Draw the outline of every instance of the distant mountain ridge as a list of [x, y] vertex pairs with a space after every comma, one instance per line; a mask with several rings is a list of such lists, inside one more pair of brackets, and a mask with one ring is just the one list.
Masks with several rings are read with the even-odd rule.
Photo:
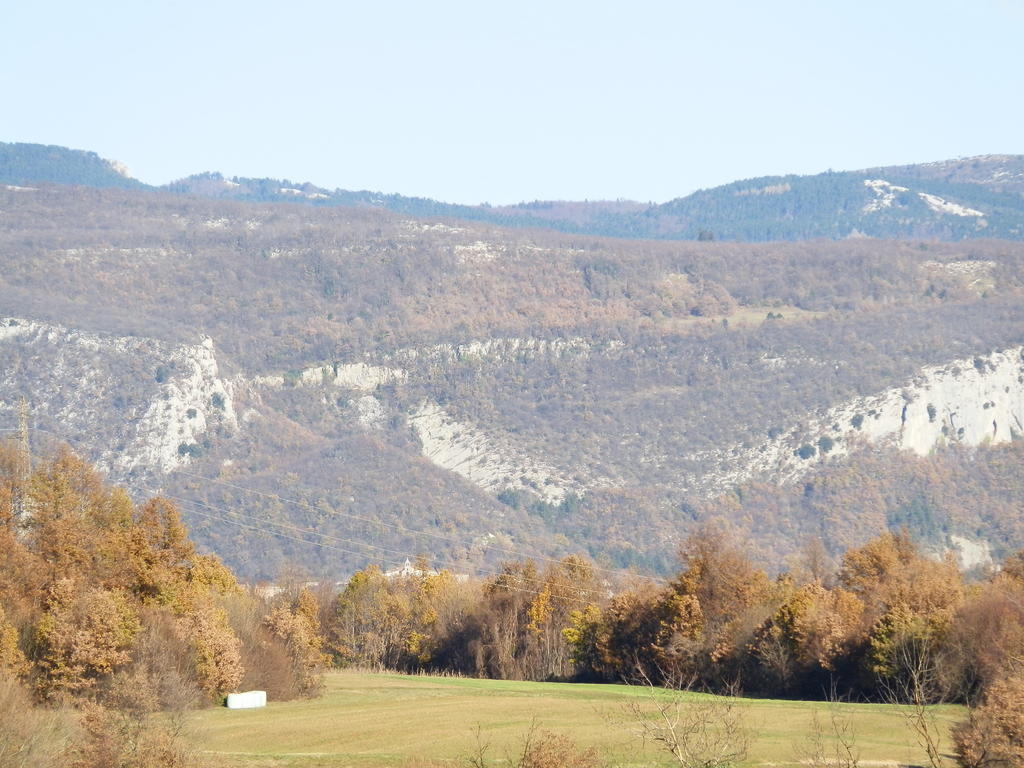
[[767, 242], [860, 237], [959, 240], [979, 237], [1024, 240], [1024, 155], [991, 155], [921, 164], [824, 173], [810, 176], [787, 175], [741, 180], [656, 205], [627, 201], [537, 201], [508, 206], [450, 204], [430, 199], [368, 191], [332, 190], [309, 183], [267, 178], [227, 177], [215, 172], [199, 173], [158, 188], [129, 177], [122, 167], [91, 152], [42, 145], [0, 143], [0, 184], [20, 185], [49, 182], [94, 187], [146, 188], [184, 195], [255, 202], [287, 202], [321, 206], [375, 207], [416, 217], [460, 219], [509, 226], [553, 229], [564, 232], [625, 238]]
[[0, 182], [7, 185], [22, 186], [48, 182], [100, 188], [111, 188], [140, 189], [150, 186], [129, 176], [126, 167], [114, 161], [104, 159], [94, 152], [68, 149], [60, 146], [25, 143], [0, 143]]

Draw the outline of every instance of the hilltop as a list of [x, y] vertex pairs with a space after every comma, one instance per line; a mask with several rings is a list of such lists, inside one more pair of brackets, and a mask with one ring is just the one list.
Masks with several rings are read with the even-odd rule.
[[226, 177], [217, 172], [199, 173], [157, 188], [130, 178], [120, 164], [99, 158], [95, 153], [50, 146], [0, 143], [0, 183], [23, 186], [47, 181], [85, 186], [161, 189], [175, 194], [254, 202], [286, 202], [310, 205], [379, 208], [410, 216], [478, 221], [503, 226], [546, 228], [564, 232], [625, 238], [761, 242], [857, 238], [918, 238], [952, 240], [983, 238], [1024, 239], [1024, 155], [989, 155], [930, 163], [825, 173], [808, 176], [788, 175], [748, 179], [697, 192], [658, 205], [627, 201], [537, 201], [508, 206], [453, 204], [393, 193], [323, 188], [312, 183], [268, 178]]

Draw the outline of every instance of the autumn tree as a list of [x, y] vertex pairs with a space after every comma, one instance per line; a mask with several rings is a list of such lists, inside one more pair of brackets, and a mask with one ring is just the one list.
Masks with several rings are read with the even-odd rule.
[[939, 650], [952, 625], [953, 618], [964, 597], [963, 578], [952, 558], [938, 560], [922, 556], [907, 531], [896, 533], [886, 533], [845, 554], [839, 577], [840, 583], [865, 604], [864, 619], [868, 634], [865, 662], [866, 671], [884, 681], [891, 694], [912, 700], [933, 700], [943, 695], [938, 667]]
[[30, 667], [24, 654], [19, 646], [19, 638], [17, 629], [8, 621], [2, 605], [0, 605], [0, 675], [4, 675], [17, 677], [26, 674]]
[[411, 605], [403, 585], [391, 585], [378, 567], [372, 566], [355, 573], [337, 599], [330, 634], [332, 651], [340, 664], [358, 663], [396, 669], [404, 659], [406, 639], [410, 630]]
[[843, 588], [828, 589], [815, 580], [795, 590], [758, 630], [750, 649], [768, 676], [773, 687], [783, 691], [792, 690], [801, 685], [808, 691], [820, 691], [824, 682], [845, 664], [858, 646], [864, 642], [862, 615], [865, 607], [858, 597]]
[[308, 696], [318, 692], [321, 684], [321, 671], [330, 658], [323, 652], [324, 641], [319, 620], [319, 604], [314, 594], [307, 588], [303, 588], [292, 603], [279, 602], [265, 618], [265, 623], [275, 635], [286, 643], [293, 661], [296, 677], [301, 693]]
[[772, 587], [765, 573], [754, 566], [749, 557], [735, 543], [726, 531], [717, 526], [705, 526], [689, 537], [681, 546], [680, 558], [683, 569], [672, 584], [678, 601], [683, 601], [676, 612], [699, 619], [698, 645], [694, 657], [697, 672], [708, 681], [716, 676], [713, 667], [742, 652], [769, 611]]

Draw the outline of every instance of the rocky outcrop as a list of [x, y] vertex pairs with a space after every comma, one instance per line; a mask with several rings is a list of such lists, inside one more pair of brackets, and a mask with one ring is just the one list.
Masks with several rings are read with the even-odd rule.
[[371, 392], [380, 386], [406, 380], [409, 374], [403, 369], [369, 364], [361, 362], [327, 364], [309, 367], [293, 374], [276, 374], [253, 377], [250, 381], [253, 386], [280, 389], [289, 385], [303, 387], [324, 385], [365, 392]]
[[728, 470], [707, 476], [705, 483], [719, 489], [755, 478], [794, 481], [819, 462], [830, 461], [866, 445], [888, 445], [924, 456], [940, 445], [957, 443], [970, 446], [1004, 443], [1024, 435], [1024, 347], [1016, 347], [981, 357], [957, 360], [945, 365], [927, 367], [910, 381], [872, 396], [857, 399], [809, 417], [804, 424], [751, 448], [736, 447], [702, 457], [729, 466]]
[[237, 429], [238, 423], [233, 401], [234, 383], [220, 378], [212, 340], [207, 338], [197, 345], [174, 347], [167, 358], [173, 365], [174, 373], [163, 385], [159, 394], [150, 404], [140, 419], [134, 423], [126, 450], [115, 453], [105, 453], [104, 458], [116, 474], [127, 473], [139, 468], [169, 472], [189, 460], [204, 434], [214, 421], [230, 429]]
[[504, 490], [524, 490], [535, 494], [548, 503], [559, 504], [573, 487], [571, 482], [555, 468], [529, 456], [522, 450], [503, 442], [472, 425], [456, 421], [440, 406], [434, 403], [423, 403], [409, 418], [409, 422], [421, 442], [423, 455], [435, 464], [455, 473], [488, 492], [498, 493]]
[[[0, 393], [20, 393], [30, 400], [34, 424], [52, 426], [52, 437], [90, 455], [117, 480], [138, 472], [169, 472], [199, 453], [206, 434], [215, 426], [232, 432], [238, 426], [234, 406], [234, 385], [220, 376], [211, 338], [194, 345], [175, 345], [148, 338], [94, 334], [57, 325], [16, 318], [0, 318]], [[0, 412], [13, 413], [14, 397], [0, 404]]]

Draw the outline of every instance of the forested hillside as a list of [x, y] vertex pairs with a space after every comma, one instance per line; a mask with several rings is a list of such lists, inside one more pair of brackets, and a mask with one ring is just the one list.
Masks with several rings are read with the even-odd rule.
[[96, 187], [143, 188], [147, 185], [129, 177], [127, 169], [115, 162], [101, 158], [94, 152], [71, 150], [59, 146], [19, 143], [0, 143], [0, 182], [17, 186], [45, 182]]
[[[360, 207], [384, 209], [407, 216], [457, 219], [510, 227], [545, 228], [571, 233], [627, 238], [761, 242], [857, 238], [923, 238], [955, 241], [980, 238], [1024, 239], [1024, 156], [987, 155], [925, 164], [826, 173], [810, 176], [793, 175], [748, 179], [697, 192], [660, 204], [625, 201], [541, 201], [499, 206], [449, 203], [392, 193], [323, 188], [312, 183], [268, 178], [226, 177], [217, 172], [202, 172], [160, 187], [174, 194], [253, 202], [287, 202], [323, 207]], [[51, 182], [97, 187], [148, 188], [127, 176], [123, 168], [92, 153], [51, 146], [0, 143], [0, 182], [15, 185]]]
[[[811, 533], [838, 552], [890, 526], [909, 525], [930, 550], [977, 548], [996, 559], [1024, 544], [1014, 505], [1023, 501], [1012, 467], [1024, 412], [1022, 358], [1024, 246], [1012, 241], [856, 240], [763, 244], [631, 241], [405, 217], [379, 209], [299, 206], [184, 197], [156, 191], [96, 190], [42, 184], [36, 189], [2, 189], [0, 372], [1, 427], [15, 429], [20, 397], [30, 401], [33, 442], [68, 441], [141, 498], [162, 490], [176, 497], [198, 541], [248, 577], [274, 578], [289, 561], [334, 578], [370, 562], [389, 563], [422, 554], [464, 573], [524, 554], [561, 555], [583, 550], [608, 566], [668, 571], [678, 542], [703, 519], [725, 517], [759, 539], [764, 560], [776, 563]], [[955, 494], [930, 493], [922, 479], [930, 474], [966, 478]], [[811, 489], [841, 486], [834, 500]]]

